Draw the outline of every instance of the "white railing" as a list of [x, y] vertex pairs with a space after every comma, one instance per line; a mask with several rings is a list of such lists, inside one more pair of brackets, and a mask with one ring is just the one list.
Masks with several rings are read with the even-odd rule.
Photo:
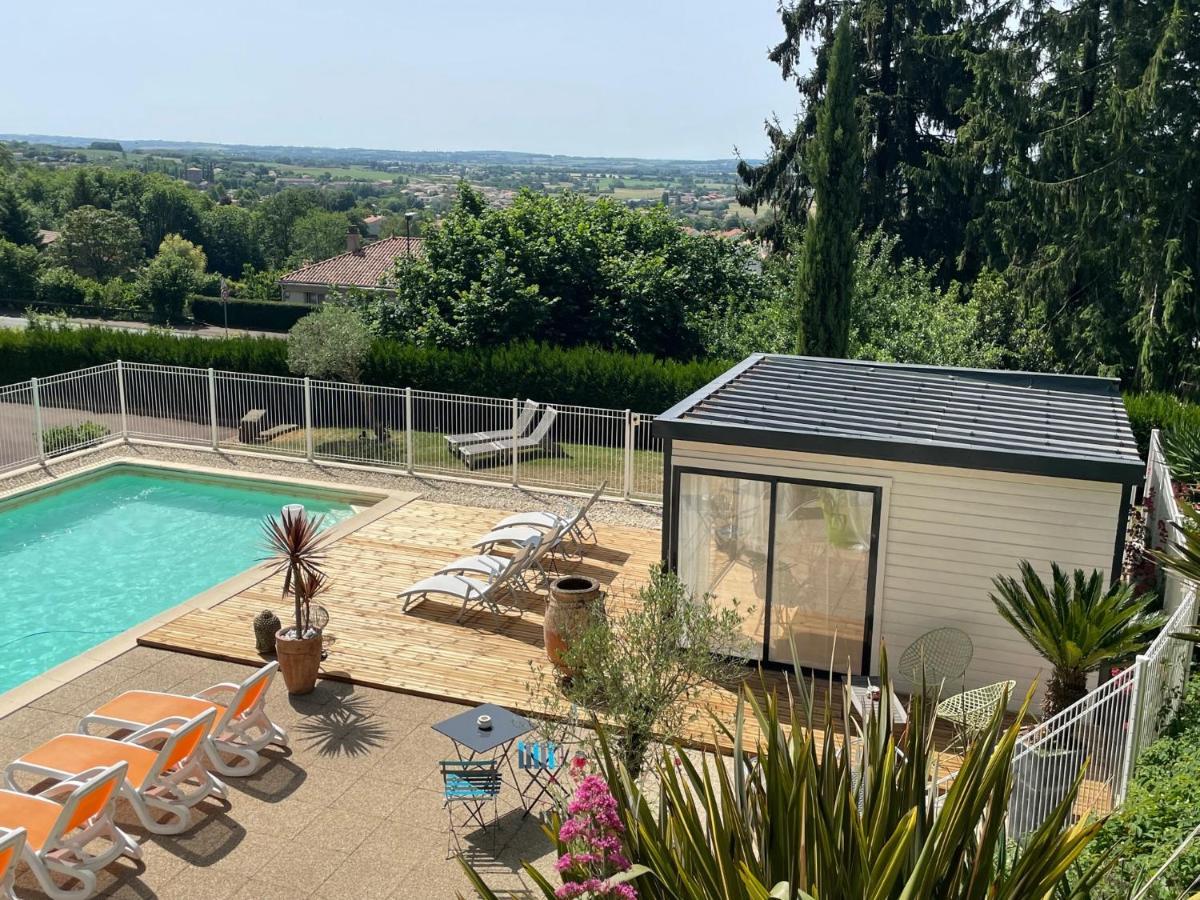
[[[541, 401], [533, 418], [523, 415], [527, 401], [514, 398], [494, 398], [152, 364], [118, 362], [0, 388], [0, 472], [42, 462], [48, 458], [108, 440], [149, 440], [204, 448], [390, 468], [410, 473], [552, 490], [588, 491], [606, 481], [608, 496], [655, 502], [661, 500], [662, 442], [651, 435], [652, 414]], [[470, 467], [451, 446], [447, 435], [491, 433], [498, 444], [493, 452], [473, 459]], [[549, 408], [556, 410], [553, 424], [544, 436], [534, 431]]]
[[[1009, 835], [1020, 836], [1037, 828], [1066, 794], [1082, 766], [1086, 766], [1075, 808], [1076, 816], [1108, 813], [1122, 803], [1139, 754], [1162, 733], [1177, 712], [1187, 681], [1194, 644], [1174, 635], [1197, 624], [1196, 587], [1169, 572], [1160, 579], [1164, 608], [1171, 616], [1159, 635], [1132, 664], [1069, 707], [1020, 738], [1012, 762], [1013, 788], [1008, 816]], [[1158, 431], [1153, 432], [1149, 449], [1145, 491], [1147, 515], [1145, 545], [1153, 550], [1163, 550], [1180, 515], [1169, 471], [1161, 451]]]

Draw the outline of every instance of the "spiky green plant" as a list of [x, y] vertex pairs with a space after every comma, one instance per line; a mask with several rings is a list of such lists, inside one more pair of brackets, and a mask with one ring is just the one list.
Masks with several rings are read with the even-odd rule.
[[272, 574], [284, 574], [282, 593], [285, 598], [291, 595], [294, 604], [295, 636], [303, 637], [310, 624], [311, 601], [328, 587], [322, 567], [329, 542], [327, 534], [323, 534], [324, 515], [305, 513], [300, 515], [283, 514], [265, 517], [263, 528], [266, 546], [271, 555], [265, 560], [272, 566]]
[[1190, 422], [1181, 422], [1162, 432], [1162, 451], [1174, 478], [1178, 481], [1191, 483], [1200, 482], [1200, 426]]
[[1041, 706], [1047, 719], [1087, 694], [1087, 675], [1107, 664], [1125, 659], [1145, 648], [1153, 631], [1164, 623], [1165, 617], [1148, 609], [1156, 598], [1152, 592], [1135, 597], [1132, 585], [1117, 581], [1107, 586], [1099, 569], [1088, 576], [1079, 568], [1070, 577], [1056, 564], [1052, 564], [1052, 581], [1048, 587], [1027, 560], [1020, 563], [1020, 579], [1003, 575], [993, 578], [997, 593], [990, 595], [997, 610], [1054, 668]]
[[[1010, 771], [1021, 719], [1005, 728], [1003, 705], [998, 705], [985, 731], [966, 749], [957, 778], [940, 790], [930, 776], [938, 770], [931, 707], [914, 696], [908, 727], [898, 743], [869, 723], [864, 738], [855, 737], [846, 716], [836, 721], [828, 705], [817, 711], [806, 683], [799, 677], [783, 702], [771, 693], [761, 703], [747, 690], [739, 704], [733, 724], [716, 723], [733, 747], [732, 760], [707, 752], [696, 759], [675, 749], [655, 759], [656, 798], [628, 773], [601, 733], [601, 768], [618, 802], [634, 885], [641, 900], [1022, 900], [1083, 900], [1103, 876], [1110, 862], [1102, 856], [1067, 881], [1066, 875], [1102, 824], [1095, 819], [1072, 822], [1079, 778], [1038, 829], [1025, 837], [1018, 851], [1006, 841], [1005, 815], [1012, 785]], [[553, 884], [527, 864], [525, 870], [547, 899], [555, 897]], [[482, 877], [463, 862], [472, 884], [485, 900], [496, 898]], [[896, 700], [887, 689], [880, 700], [884, 722]], [[751, 749], [746, 717], [757, 723], [759, 736]]]

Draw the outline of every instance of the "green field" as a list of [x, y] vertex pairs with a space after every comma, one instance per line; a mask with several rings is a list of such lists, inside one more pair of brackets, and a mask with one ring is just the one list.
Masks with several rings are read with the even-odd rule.
[[[522, 457], [519, 463], [520, 483], [585, 490], [607, 480], [610, 493], [620, 493], [623, 485], [623, 448], [560, 442], [555, 445], [556, 453]], [[314, 454], [319, 457], [368, 462], [387, 466], [406, 467], [404, 431], [391, 431], [381, 443], [372, 432], [352, 428], [314, 428]], [[494, 465], [470, 470], [457, 456], [451, 453], [442, 434], [438, 432], [413, 431], [414, 468], [420, 471], [431, 471], [507, 482], [511, 480], [511, 454]], [[662, 456], [658, 451], [634, 451], [632, 493], [636, 496], [659, 496], [661, 488]], [[305, 453], [306, 438], [302, 429], [274, 438], [267, 446], [288, 453]]]
[[340, 167], [325, 167], [282, 165], [265, 162], [261, 164], [274, 169], [279, 177], [316, 177], [327, 172], [334, 180], [349, 180], [391, 182], [400, 173], [388, 172], [358, 166]]

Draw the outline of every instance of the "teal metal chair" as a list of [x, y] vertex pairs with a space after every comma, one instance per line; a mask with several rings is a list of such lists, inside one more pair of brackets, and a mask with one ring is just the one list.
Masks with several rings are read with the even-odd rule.
[[[498, 760], [444, 760], [439, 763], [444, 785], [444, 808], [448, 811], [449, 833], [447, 848], [447, 858], [453, 857], [452, 846], [456, 846], [461, 854], [461, 830], [476, 825], [483, 830], [488, 830], [489, 821], [486, 816], [487, 806], [491, 805], [491, 822], [493, 826], [497, 820], [497, 800], [502, 784]], [[493, 827], [493, 851], [495, 848], [495, 831]]]
[[540, 801], [548, 795], [550, 791], [558, 782], [558, 774], [567, 761], [567, 754], [561, 745], [550, 741], [534, 742], [519, 741], [517, 746], [518, 758], [518, 770], [526, 776], [525, 783], [520, 786], [521, 799], [525, 817], [529, 815]]

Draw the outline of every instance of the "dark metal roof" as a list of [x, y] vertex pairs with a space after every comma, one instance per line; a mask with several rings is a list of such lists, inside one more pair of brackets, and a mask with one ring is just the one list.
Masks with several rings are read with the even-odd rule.
[[1144, 471], [1116, 380], [1081, 376], [953, 368], [761, 354], [750, 357], [654, 420], [654, 434], [663, 438], [697, 441], [1124, 483], [1138, 482]]

